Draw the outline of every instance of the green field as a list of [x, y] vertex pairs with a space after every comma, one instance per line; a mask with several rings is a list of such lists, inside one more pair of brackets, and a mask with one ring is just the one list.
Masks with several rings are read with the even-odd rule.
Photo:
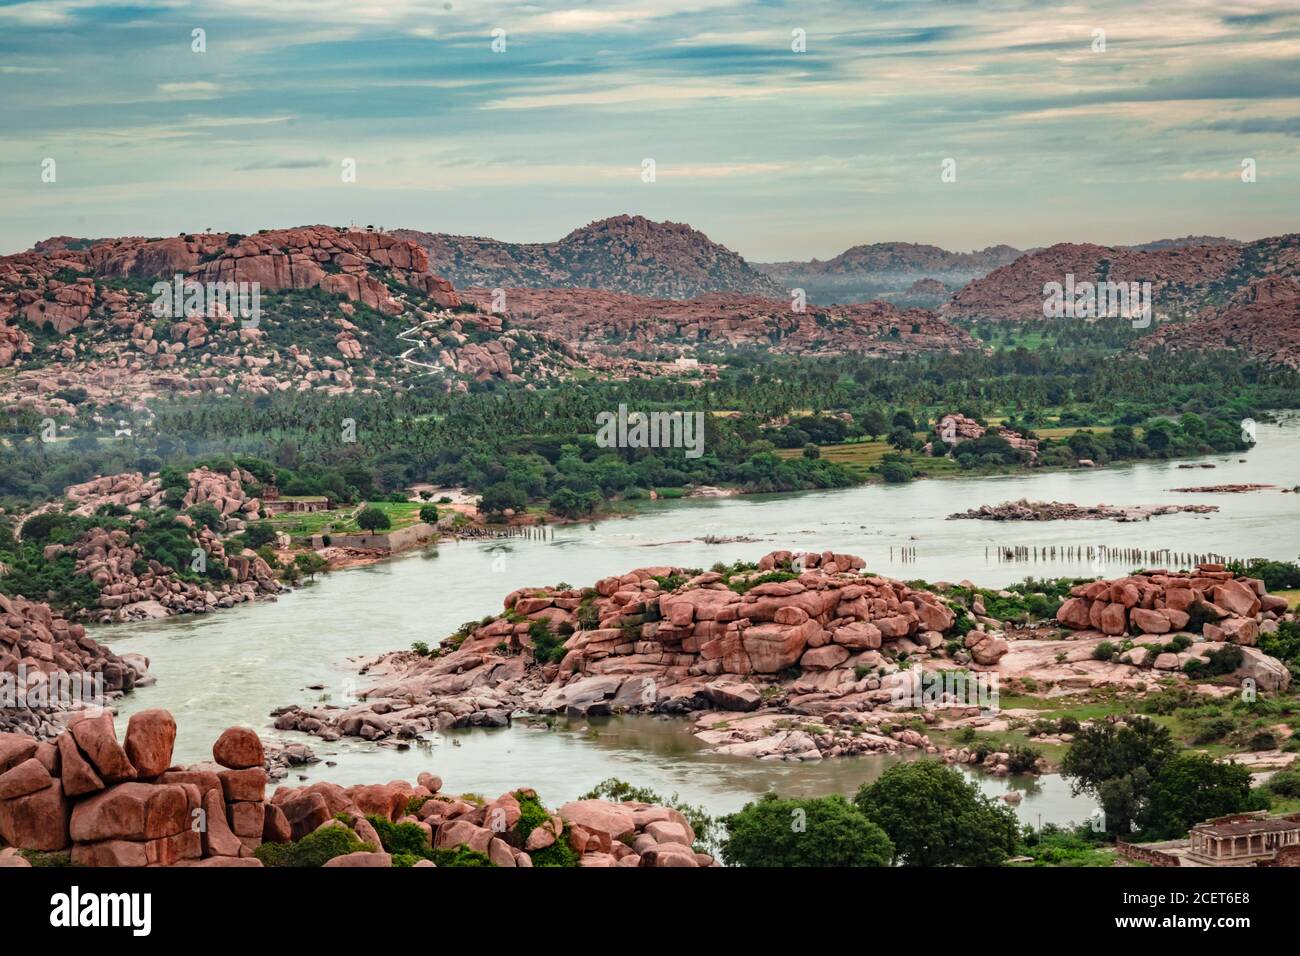
[[419, 510], [423, 504], [419, 502], [373, 502], [351, 507], [301, 514], [288, 514], [269, 519], [276, 529], [295, 537], [307, 537], [315, 534], [336, 533], [361, 533], [355, 519], [362, 507], [372, 506], [387, 514], [392, 524], [391, 530], [396, 530], [419, 522]]

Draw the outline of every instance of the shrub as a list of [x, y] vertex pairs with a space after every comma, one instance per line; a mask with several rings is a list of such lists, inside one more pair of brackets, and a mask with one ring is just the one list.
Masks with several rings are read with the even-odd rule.
[[419, 509], [419, 521], [429, 524], [436, 524], [439, 519], [439, 513], [436, 505], [426, 504]]
[[885, 832], [840, 795], [817, 798], [781, 799], [770, 793], [721, 820], [728, 834], [722, 842], [722, 850], [729, 865], [755, 867], [888, 866], [895, 849]]
[[249, 525], [243, 532], [243, 545], [255, 551], [264, 546], [272, 544], [279, 536], [271, 522], [261, 521]]
[[1300, 797], [1300, 770], [1295, 767], [1277, 771], [1270, 779], [1267, 784], [1267, 789], [1278, 796], [1293, 798]]
[[1019, 774], [1037, 772], [1037, 763], [1041, 755], [1039, 751], [1031, 747], [1016, 745], [1008, 749], [1008, 772], [1015, 774]]
[[1117, 651], [1116, 645], [1109, 641], [1103, 641], [1093, 649], [1093, 658], [1100, 661], [1108, 661], [1112, 659]]
[[528, 631], [532, 644], [532, 652], [535, 660], [541, 664], [561, 662], [567, 652], [563, 646], [567, 638], [555, 634], [549, 621], [543, 618], [538, 618], [530, 623]]
[[351, 853], [376, 849], [362, 842], [347, 825], [325, 826], [306, 835], [295, 843], [264, 843], [254, 851], [254, 855], [267, 867], [319, 867], [333, 858]]

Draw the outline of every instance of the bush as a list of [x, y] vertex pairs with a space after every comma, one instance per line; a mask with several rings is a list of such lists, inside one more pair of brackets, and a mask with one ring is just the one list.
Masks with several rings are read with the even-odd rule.
[[1009, 748], [1008, 753], [1008, 772], [1015, 774], [1032, 773], [1037, 771], [1037, 763], [1041, 756], [1039, 751], [1031, 747], [1016, 745]]
[[1300, 769], [1294, 768], [1287, 769], [1278, 771], [1271, 777], [1266, 786], [1269, 791], [1278, 796], [1292, 798], [1300, 797]]
[[419, 517], [420, 521], [428, 524], [436, 524], [439, 519], [439, 513], [436, 505], [430, 504], [426, 504], [419, 509]]
[[316, 830], [294, 843], [264, 843], [254, 851], [254, 855], [267, 867], [320, 867], [333, 858], [351, 853], [377, 849], [361, 841], [352, 829], [342, 824], [335, 826], [325, 826]]
[[1017, 845], [1017, 826], [1014, 812], [982, 795], [975, 784], [967, 782], [960, 771], [934, 761], [922, 760], [893, 766], [872, 784], [861, 786], [853, 802], [866, 817], [881, 827], [894, 845], [895, 862], [910, 866], [998, 866]]
[[1108, 661], [1113, 658], [1117, 650], [1116, 645], [1108, 641], [1103, 641], [1093, 649], [1093, 659], [1101, 661]]
[[567, 652], [564, 647], [566, 637], [555, 634], [548, 619], [541, 618], [531, 622], [528, 629], [529, 636], [531, 640], [533, 657], [539, 664], [558, 663], [562, 660]]
[[727, 864], [741, 867], [888, 866], [895, 850], [884, 831], [839, 795], [818, 798], [782, 799], [770, 793], [721, 820], [728, 833], [721, 845]]
[[243, 533], [243, 543], [245, 547], [255, 551], [264, 546], [272, 544], [279, 536], [271, 522], [261, 521], [249, 525]]
[[433, 849], [427, 844], [427, 834], [420, 826], [410, 823], [396, 823], [376, 815], [371, 815], [366, 818], [374, 828], [381, 841], [384, 850], [392, 855], [394, 867], [411, 867], [421, 859], [431, 860], [439, 867], [488, 867], [493, 866], [488, 857], [462, 844], [453, 848]]
[[881, 464], [880, 473], [885, 483], [906, 483], [911, 481], [915, 474], [911, 466], [901, 461], [886, 461]]

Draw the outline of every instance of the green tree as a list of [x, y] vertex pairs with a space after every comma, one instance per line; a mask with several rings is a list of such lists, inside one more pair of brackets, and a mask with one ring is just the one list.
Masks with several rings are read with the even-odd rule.
[[853, 802], [864, 815], [883, 829], [894, 845], [895, 861], [908, 866], [998, 866], [1016, 848], [1017, 822], [1013, 811], [982, 795], [975, 784], [967, 782], [959, 770], [934, 761], [922, 760], [893, 766], [873, 783], [861, 786]]
[[328, 561], [312, 550], [296, 555], [294, 559], [294, 565], [304, 574], [313, 579], [315, 574], [324, 571], [328, 568]]
[[1114, 835], [1125, 835], [1131, 831], [1132, 823], [1140, 817], [1150, 786], [1165, 764], [1177, 754], [1178, 746], [1168, 729], [1145, 717], [1132, 717], [1123, 723], [1095, 722], [1079, 732], [1062, 762], [1061, 774], [1070, 780], [1074, 794], [1087, 793], [1098, 799], [1105, 814], [1108, 832]]
[[885, 832], [839, 795], [816, 798], [782, 799], [770, 793], [721, 820], [728, 833], [720, 845], [728, 865], [751, 867], [842, 867], [887, 866], [893, 856], [894, 848]]
[[419, 510], [419, 517], [420, 521], [428, 524], [436, 524], [439, 519], [439, 513], [435, 504], [425, 504]]
[[1140, 821], [1143, 835], [1158, 839], [1172, 839], [1185, 835], [1192, 825], [1210, 818], [1266, 807], [1268, 802], [1251, 791], [1251, 774], [1247, 768], [1238, 764], [1219, 761], [1205, 754], [1183, 753], [1170, 759], [1160, 770], [1151, 785]]
[[357, 515], [356, 523], [362, 530], [373, 532], [391, 529], [391, 521], [385, 512], [373, 506], [367, 506]]
[[485, 489], [478, 506], [480, 513], [491, 515], [501, 515], [507, 510], [512, 510], [517, 513], [523, 511], [527, 504], [527, 497], [523, 490], [516, 485], [508, 482], [498, 482]]

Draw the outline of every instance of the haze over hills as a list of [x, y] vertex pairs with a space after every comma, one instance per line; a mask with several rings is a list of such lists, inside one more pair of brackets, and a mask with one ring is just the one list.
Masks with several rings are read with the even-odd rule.
[[551, 243], [509, 243], [486, 238], [429, 233], [406, 229], [395, 230], [392, 235], [416, 242], [428, 252], [432, 268], [459, 286], [544, 288], [570, 287], [591, 288], [666, 299], [685, 299], [711, 292], [724, 292], [781, 296], [785, 291], [735, 253], [686, 224], [652, 221], [642, 216], [620, 215], [588, 224]]
[[998, 245], [968, 253], [950, 252], [934, 245], [898, 242], [886, 242], [854, 246], [829, 260], [793, 261], [755, 264], [755, 268], [789, 288], [804, 288], [809, 301], [822, 304], [865, 301], [879, 299], [910, 305], [938, 306], [956, 288], [1018, 258], [1022, 252], [1010, 246]]

